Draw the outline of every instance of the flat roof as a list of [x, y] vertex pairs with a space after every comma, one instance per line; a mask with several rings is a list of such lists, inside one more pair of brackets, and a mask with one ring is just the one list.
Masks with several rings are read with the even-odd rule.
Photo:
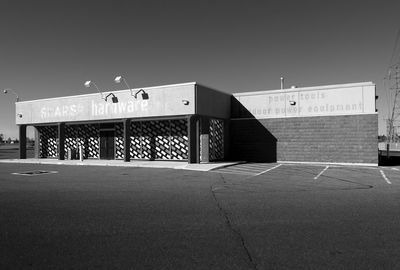
[[323, 90], [338, 88], [347, 88], [365, 86], [371, 86], [371, 85], [375, 86], [376, 85], [372, 82], [361, 82], [357, 83], [338, 84], [330, 85], [315, 86], [309, 87], [301, 87], [289, 88], [274, 90], [265, 90], [246, 92], [233, 93], [234, 96], [241, 96], [252, 95], [263, 94], [280, 93], [284, 92], [285, 93], [295, 92], [302, 91]]
[[[105, 94], [112, 93], [116, 94], [117, 93], [127, 92], [132, 90], [137, 91], [141, 89], [145, 90], [172, 87], [184, 86], [189, 85], [198, 85], [198, 83], [194, 82], [187, 82], [185, 83], [173, 84], [157, 86], [146, 87], [142, 87], [129, 89], [110, 91], [103, 91], [101, 92]], [[20, 101], [17, 103], [27, 103], [39, 101], [56, 100], [67, 98], [80, 97], [93, 96], [100, 95], [98, 94], [100, 93], [97, 92], [93, 93], [85, 94], [57, 97], [49, 98], [39, 99], [24, 101]]]

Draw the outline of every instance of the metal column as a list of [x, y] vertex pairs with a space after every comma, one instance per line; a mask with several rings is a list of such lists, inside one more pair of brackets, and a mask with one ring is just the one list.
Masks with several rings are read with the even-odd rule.
[[199, 129], [199, 120], [198, 116], [194, 115], [188, 117], [188, 163], [200, 163], [200, 156]]
[[65, 158], [65, 123], [58, 123], [58, 159], [60, 160], [64, 160]]
[[201, 150], [200, 148], [201, 154], [201, 162], [209, 162], [210, 158], [210, 153], [209, 149], [210, 145], [209, 146], [210, 136], [210, 119], [207, 117], [201, 117], [200, 124], [201, 122], [200, 140]]
[[22, 159], [26, 159], [26, 142], [27, 144], [26, 135], [26, 125], [19, 125], [19, 140], [20, 144], [19, 145], [19, 158]]
[[34, 157], [35, 159], [39, 159], [40, 157], [40, 136], [41, 136], [38, 128], [36, 127], [34, 127], [35, 137], [35, 142]]
[[123, 121], [124, 139], [124, 161], [126, 162], [130, 162], [130, 151], [131, 137], [130, 130], [131, 120], [129, 119], [124, 119]]

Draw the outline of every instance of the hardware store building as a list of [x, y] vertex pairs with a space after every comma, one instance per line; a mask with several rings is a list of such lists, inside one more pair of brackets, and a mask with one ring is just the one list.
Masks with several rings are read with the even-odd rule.
[[[375, 86], [372, 82], [359, 83], [227, 94], [195, 83], [188, 83], [109, 92], [103, 94], [114, 97], [105, 101], [99, 93], [21, 102], [16, 103], [16, 122], [19, 128], [21, 146], [20, 157], [26, 159], [26, 126], [35, 127], [35, 157], [66, 159], [72, 151], [81, 147], [84, 159], [121, 159], [121, 162], [137, 159], [152, 160], [185, 160], [191, 163], [205, 162], [219, 160], [233, 160], [263, 162], [301, 162], [358, 163], [372, 165], [378, 165], [378, 116], [375, 109]], [[140, 91], [142, 95], [132, 95]]]

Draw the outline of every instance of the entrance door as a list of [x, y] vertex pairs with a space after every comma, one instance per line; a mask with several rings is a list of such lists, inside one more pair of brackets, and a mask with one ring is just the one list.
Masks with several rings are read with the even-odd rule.
[[101, 130], [100, 133], [100, 159], [108, 159], [106, 160], [114, 159], [114, 130]]

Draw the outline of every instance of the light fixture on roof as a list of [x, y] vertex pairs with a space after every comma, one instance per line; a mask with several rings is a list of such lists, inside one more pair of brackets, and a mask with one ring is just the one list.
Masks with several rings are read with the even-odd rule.
[[111, 97], [113, 103], [118, 103], [118, 99], [113, 93], [109, 93], [105, 98], [105, 101], [107, 101], [108, 97], [112, 96]]
[[142, 99], [145, 100], [149, 99], [149, 97], [148, 93], [147, 93], [142, 89], [141, 89], [137, 91], [134, 96], [135, 98], [136, 99], [137, 99], [137, 95], [141, 92], [142, 92]]
[[122, 76], [116, 76], [114, 80], [116, 83], [121, 83], [121, 81], [124, 81], [125, 83], [128, 87], [129, 89], [129, 86], [126, 81]]
[[16, 97], [16, 102], [19, 102], [20, 100], [20, 99], [17, 93], [11, 89], [9, 88], [7, 88], [3, 90], [3, 93], [6, 94], [9, 92], [13, 93]]
[[134, 96], [133, 92], [132, 91], [132, 90], [123, 76], [119, 75], [115, 77], [114, 82], [120, 84], [118, 83], [124, 82], [124, 83], [128, 88], [130, 91], [132, 96]]
[[134, 93], [128, 84], [126, 80], [123, 76], [119, 75], [114, 78], [115, 83], [119, 83], [124, 82], [124, 83], [128, 88], [130, 90], [131, 96], [132, 96], [136, 99], [137, 99], [137, 95], [141, 92], [142, 92], [142, 97], [144, 100], [149, 99], [149, 97], [147, 93], [142, 89], [139, 90]]
[[106, 100], [107, 102], [107, 99], [103, 97], [103, 94], [99, 89], [96, 84], [92, 81], [89, 80], [85, 82], [84, 85], [86, 88], [90, 88], [93, 85], [100, 94], [102, 99]]

